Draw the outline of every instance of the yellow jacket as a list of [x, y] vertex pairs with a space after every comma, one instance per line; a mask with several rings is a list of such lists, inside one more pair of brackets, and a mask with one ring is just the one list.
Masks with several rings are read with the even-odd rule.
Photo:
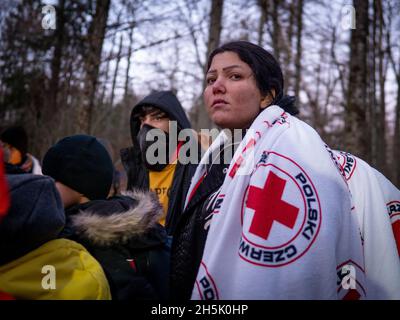
[[19, 258], [0, 267], [0, 291], [6, 292], [18, 299], [44, 300], [48, 299], [89, 300], [111, 300], [110, 288], [104, 273], [100, 265], [89, 253], [84, 247], [73, 241], [65, 239], [56, 239], [48, 242], [38, 248]]

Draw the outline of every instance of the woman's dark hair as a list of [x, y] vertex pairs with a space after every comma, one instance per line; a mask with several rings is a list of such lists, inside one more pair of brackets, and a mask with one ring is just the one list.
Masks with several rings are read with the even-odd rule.
[[271, 91], [275, 90], [275, 96], [272, 104], [276, 104], [283, 108], [287, 112], [293, 115], [297, 114], [298, 110], [295, 105], [295, 97], [285, 96], [283, 92], [284, 84], [283, 75], [278, 61], [267, 51], [261, 47], [252, 43], [245, 41], [233, 41], [225, 44], [214, 50], [209, 57], [207, 67], [209, 69], [215, 55], [225, 52], [235, 52], [243, 62], [247, 63], [252, 70], [255, 77], [257, 86], [262, 95], [272, 94]]

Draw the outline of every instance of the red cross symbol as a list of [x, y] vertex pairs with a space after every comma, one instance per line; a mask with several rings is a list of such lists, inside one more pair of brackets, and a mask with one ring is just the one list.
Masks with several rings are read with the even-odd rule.
[[294, 226], [297, 219], [299, 209], [296, 207], [282, 200], [282, 195], [286, 184], [286, 180], [282, 179], [272, 172], [270, 171], [263, 189], [254, 186], [250, 186], [246, 205], [247, 207], [255, 210], [252, 222], [250, 227], [249, 232], [266, 240], [268, 239], [272, 226], [273, 222], [277, 221], [286, 226], [292, 229]]

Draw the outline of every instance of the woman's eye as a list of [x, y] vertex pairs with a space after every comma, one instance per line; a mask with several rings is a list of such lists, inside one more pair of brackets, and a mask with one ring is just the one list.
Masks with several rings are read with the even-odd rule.
[[233, 74], [229, 77], [233, 80], [239, 80], [243, 77], [239, 74]]
[[210, 85], [214, 83], [215, 82], [215, 78], [207, 78], [206, 81], [207, 85]]

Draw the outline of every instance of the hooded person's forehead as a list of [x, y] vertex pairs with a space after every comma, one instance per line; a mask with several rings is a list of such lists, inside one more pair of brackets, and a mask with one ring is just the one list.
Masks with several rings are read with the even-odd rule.
[[138, 117], [149, 115], [162, 115], [168, 117], [169, 117], [169, 114], [166, 112], [155, 106], [149, 105], [147, 106], [139, 106], [135, 112], [135, 116]]

